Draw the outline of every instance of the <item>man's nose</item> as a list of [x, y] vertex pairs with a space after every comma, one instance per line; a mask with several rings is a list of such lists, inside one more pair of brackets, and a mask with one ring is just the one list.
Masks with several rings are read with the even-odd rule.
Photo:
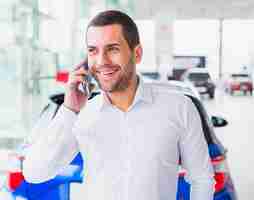
[[106, 52], [100, 52], [99, 54], [98, 52], [97, 61], [97, 65], [102, 65], [109, 64], [110, 60]]

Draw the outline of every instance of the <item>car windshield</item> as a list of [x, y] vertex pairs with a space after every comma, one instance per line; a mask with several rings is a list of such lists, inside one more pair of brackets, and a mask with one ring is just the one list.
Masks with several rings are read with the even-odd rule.
[[188, 77], [189, 77], [189, 80], [194, 81], [203, 81], [209, 79], [210, 77], [208, 73], [190, 73]]

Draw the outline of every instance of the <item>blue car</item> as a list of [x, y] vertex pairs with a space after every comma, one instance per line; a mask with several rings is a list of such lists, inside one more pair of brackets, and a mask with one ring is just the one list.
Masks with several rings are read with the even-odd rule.
[[70, 165], [66, 167], [63, 171], [54, 178], [45, 182], [37, 184], [33, 184], [29, 183], [24, 180], [21, 182], [19, 186], [12, 191], [13, 198], [20, 197], [27, 200], [52, 200], [50, 199], [59, 200], [69, 200], [70, 198], [70, 187], [71, 183], [82, 183], [83, 181], [83, 159], [80, 153], [79, 153], [70, 164]]

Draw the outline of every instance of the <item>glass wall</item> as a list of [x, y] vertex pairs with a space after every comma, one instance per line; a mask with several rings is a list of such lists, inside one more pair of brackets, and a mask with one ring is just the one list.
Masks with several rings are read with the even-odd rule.
[[[13, 147], [25, 137], [28, 135], [41, 110], [48, 100], [48, 96], [57, 92], [63, 91], [63, 85], [55, 81], [55, 77], [58, 70], [70, 70], [76, 64], [86, 56], [85, 45], [85, 31], [89, 18], [100, 10], [107, 8], [113, 8], [122, 10], [128, 13], [132, 16], [135, 16], [135, 11], [133, 0], [106, 0], [98, 2], [94, 0], [67, 1], [64, 3], [60, 0], [2, 0], [0, 4], [0, 87], [1, 94], [0, 103], [1, 116], [0, 123], [0, 148], [4, 146]], [[207, 59], [207, 66], [215, 78], [218, 78], [219, 53], [219, 20], [216, 19], [212, 20], [176, 20], [174, 24], [173, 42], [174, 44], [174, 55], [184, 55], [205, 56]], [[253, 21], [229, 20], [224, 20], [223, 25], [223, 59], [222, 66], [225, 73], [232, 69], [237, 70], [246, 64], [251, 70], [254, 63], [252, 58], [254, 53], [252, 34], [253, 36]], [[156, 60], [158, 56], [155, 48], [156, 44], [155, 38], [156, 30], [154, 24], [155, 19], [150, 19], [140, 20], [136, 19], [139, 27], [142, 41], [144, 48], [144, 62], [138, 66], [138, 71], [157, 71]]]
[[84, 34], [87, 23], [89, 17], [93, 16], [95, 12], [98, 8], [102, 9], [111, 8], [120, 9], [130, 13], [134, 11], [132, 0], [105, 0], [100, 2], [83, 0], [62, 2], [61, 0], [1, 0], [0, 5], [0, 89], [2, 93], [0, 100], [1, 119], [0, 120], [0, 148], [15, 148], [29, 133], [35, 122], [38, 118], [40, 112], [47, 102], [49, 95], [63, 91], [64, 85], [55, 81], [55, 77], [58, 70], [69, 70], [82, 59], [84, 59], [86, 53], [84, 48], [85, 42]]

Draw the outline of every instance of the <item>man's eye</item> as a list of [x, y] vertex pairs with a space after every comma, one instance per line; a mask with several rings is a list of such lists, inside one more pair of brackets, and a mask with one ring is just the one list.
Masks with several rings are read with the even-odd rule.
[[94, 54], [95, 53], [95, 49], [91, 48], [92, 49], [87, 49], [88, 53], [90, 54]]
[[109, 49], [108, 50], [112, 52], [118, 52], [119, 50], [119, 48], [117, 47], [109, 47]]

